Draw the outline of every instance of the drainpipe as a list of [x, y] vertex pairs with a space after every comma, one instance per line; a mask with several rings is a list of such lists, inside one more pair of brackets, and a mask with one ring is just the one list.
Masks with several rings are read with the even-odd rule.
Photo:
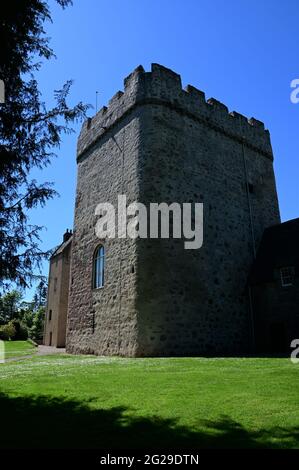
[[[118, 355], [120, 355], [120, 325], [122, 306], [122, 282], [123, 278], [122, 273], [122, 247], [123, 239], [119, 238], [120, 244], [120, 256], [119, 269], [120, 291], [119, 302], [118, 323]], [[124, 151], [125, 141], [125, 127], [123, 130], [123, 136], [122, 148], [120, 147], [115, 138], [115, 136], [113, 139], [117, 146], [120, 151], [122, 160], [121, 163], [121, 194], [123, 194], [124, 188], [124, 167], [125, 155]]]
[[[252, 207], [250, 197], [248, 185], [248, 173], [245, 152], [245, 144], [244, 146], [245, 139], [242, 135], [242, 151], [244, 170], [245, 180], [246, 186], [246, 190], [248, 206], [250, 221], [251, 235], [252, 239], [253, 261], [256, 257], [256, 244], [254, 232], [253, 221]], [[248, 285], [248, 291], [249, 305], [250, 317], [252, 333], [252, 350], [255, 351], [255, 339], [254, 316], [253, 305], [252, 294], [252, 290], [250, 285]], [[241, 124], [240, 129], [241, 131]]]

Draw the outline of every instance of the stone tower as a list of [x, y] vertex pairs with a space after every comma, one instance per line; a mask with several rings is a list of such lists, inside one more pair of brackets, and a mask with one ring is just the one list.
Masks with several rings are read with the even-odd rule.
[[[223, 354], [236, 354], [250, 350], [253, 338], [252, 316], [247, 278], [264, 229], [280, 221], [273, 166], [273, 157], [269, 133], [260, 121], [247, 118], [236, 112], [229, 113], [225, 105], [214, 99], [206, 100], [203, 92], [189, 85], [183, 90], [179, 74], [157, 64], [152, 64], [151, 72], [145, 72], [141, 66], [124, 80], [124, 92], [119, 91], [93, 118], [84, 123], [78, 142], [78, 171], [67, 336], [67, 352], [135, 356]], [[204, 245], [198, 250], [184, 249], [184, 241], [179, 239], [97, 239], [95, 232], [96, 219], [95, 208], [101, 201], [117, 205], [118, 194], [126, 194], [128, 203], [135, 201], [145, 203], [204, 202]], [[93, 263], [94, 253], [100, 242], [105, 248], [105, 287], [92, 289]]]

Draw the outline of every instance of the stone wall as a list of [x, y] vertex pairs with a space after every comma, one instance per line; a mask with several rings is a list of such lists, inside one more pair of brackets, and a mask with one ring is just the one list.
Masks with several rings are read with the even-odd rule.
[[70, 268], [71, 260], [71, 238], [67, 242], [62, 244], [50, 259], [47, 302], [43, 342], [45, 345], [59, 347], [65, 347], [66, 339], [66, 330], [68, 306], [69, 294]]
[[261, 285], [256, 285], [252, 287], [252, 293], [255, 322], [255, 339], [256, 351], [259, 353], [285, 353], [290, 354], [291, 350], [291, 342], [295, 339], [299, 339], [299, 275], [294, 281], [294, 285], [289, 287], [282, 287], [280, 277], [279, 268], [274, 271], [275, 279], [271, 282], [267, 282]]
[[[145, 355], [172, 355], [229, 354], [249, 351], [251, 344], [251, 314], [248, 301], [247, 276], [264, 228], [280, 221], [273, 167], [273, 158], [269, 134], [262, 123], [254, 119], [249, 120], [238, 113], [229, 113], [226, 106], [214, 99], [206, 100], [203, 92], [191, 86], [182, 89], [180, 76], [168, 69], [153, 63], [151, 72], [146, 72], [139, 66], [125, 81], [125, 90], [116, 94], [109, 103], [83, 125], [78, 144], [78, 173], [73, 250], [71, 294], [68, 321], [67, 349], [71, 352], [94, 352], [100, 354]], [[106, 248], [105, 288], [95, 290], [91, 288], [93, 253], [99, 242], [94, 231], [97, 218], [93, 215], [98, 202], [116, 202], [118, 194], [126, 194], [129, 202], [204, 202], [204, 244], [200, 250], [185, 250], [183, 240], [119, 239], [102, 241]]]
[[[70, 292], [70, 304], [68, 320], [67, 351], [74, 352], [116, 355], [135, 355], [137, 342], [136, 295], [136, 244], [134, 240], [126, 239], [112, 239], [100, 240], [96, 237], [95, 228], [98, 218], [95, 214], [95, 207], [102, 202], [109, 202], [116, 206], [118, 194], [127, 194], [128, 204], [136, 199], [138, 187], [137, 170], [140, 120], [137, 112], [132, 119], [125, 117], [121, 124], [114, 128], [113, 133], [105, 135], [100, 144], [85, 158], [80, 159], [78, 163], [78, 174], [72, 264], [72, 272]], [[103, 288], [92, 289], [93, 257], [95, 250], [100, 243], [105, 247], [105, 284]]]
[[[249, 280], [254, 316], [255, 345], [257, 353], [285, 353], [290, 354], [292, 340], [299, 338], [299, 247], [298, 243], [299, 235], [299, 220], [298, 218], [267, 228], [264, 232], [255, 261], [252, 267]], [[283, 273], [286, 268], [291, 274], [287, 281], [283, 278]]]

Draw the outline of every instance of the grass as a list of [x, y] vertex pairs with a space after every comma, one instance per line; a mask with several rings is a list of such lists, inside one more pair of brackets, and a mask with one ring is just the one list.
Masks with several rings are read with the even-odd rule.
[[288, 359], [274, 358], [156, 358], [134, 359], [60, 355], [39, 357], [0, 365], [0, 397], [1, 419], [5, 424], [5, 435], [1, 438], [0, 447], [94, 448], [189, 448], [299, 448], [298, 366]]
[[0, 360], [29, 355], [35, 354], [36, 352], [36, 348], [33, 344], [28, 341], [1, 341], [0, 348]]

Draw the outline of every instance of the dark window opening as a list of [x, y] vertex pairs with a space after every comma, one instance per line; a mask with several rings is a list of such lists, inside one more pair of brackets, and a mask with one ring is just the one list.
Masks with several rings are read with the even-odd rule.
[[92, 333], [96, 332], [95, 331], [95, 314], [93, 311], [92, 316]]
[[248, 182], [247, 184], [248, 190], [249, 193], [252, 194], [254, 193], [254, 186], [253, 184]]

